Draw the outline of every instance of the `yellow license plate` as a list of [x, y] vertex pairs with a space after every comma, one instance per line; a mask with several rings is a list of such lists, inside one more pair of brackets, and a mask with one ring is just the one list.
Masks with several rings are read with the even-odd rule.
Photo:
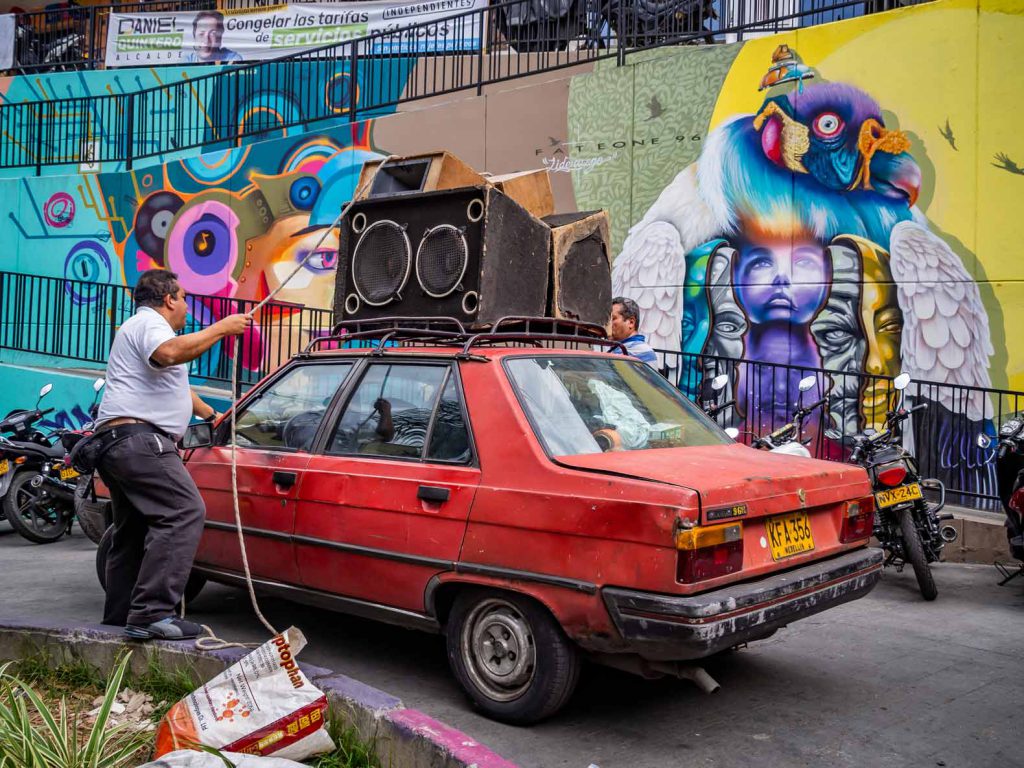
[[10, 469], [9, 460], [5, 459], [0, 460], [0, 475], [6, 474]]
[[79, 472], [72, 468], [67, 468], [60, 470], [60, 480], [68, 480], [79, 476]]
[[884, 491], [880, 491], [874, 494], [878, 508], [887, 508], [905, 502], [923, 498], [921, 489], [919, 483], [913, 483]]
[[797, 512], [770, 518], [765, 522], [767, 537], [774, 561], [776, 561], [815, 549], [807, 512]]

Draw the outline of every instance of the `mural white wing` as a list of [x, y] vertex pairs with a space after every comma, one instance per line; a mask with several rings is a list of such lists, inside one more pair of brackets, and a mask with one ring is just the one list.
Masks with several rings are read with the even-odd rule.
[[[613, 295], [632, 299], [637, 302], [641, 313], [641, 333], [647, 336], [648, 343], [656, 349], [679, 350], [681, 345], [681, 329], [683, 302], [683, 281], [685, 273], [685, 253], [677, 230], [667, 222], [655, 221], [648, 224], [639, 224], [631, 229], [621, 253], [615, 260], [612, 271]], [[674, 359], [668, 359], [668, 364], [673, 382], [679, 366]], [[659, 369], [667, 363], [659, 354]]]
[[[904, 221], [893, 227], [890, 243], [891, 270], [897, 285], [897, 296], [904, 318], [902, 353], [904, 370], [915, 378], [950, 384], [990, 388], [989, 361], [993, 352], [988, 317], [976, 283], [959, 258], [945, 242], [916, 221]], [[967, 397], [967, 416], [977, 422], [993, 415], [985, 394], [974, 392]], [[935, 396], [948, 410], [955, 412], [963, 408], [963, 393], [943, 387]]]

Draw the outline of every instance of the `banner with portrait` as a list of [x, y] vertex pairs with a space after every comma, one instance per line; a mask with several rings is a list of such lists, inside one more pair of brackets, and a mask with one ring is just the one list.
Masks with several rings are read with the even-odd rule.
[[372, 38], [359, 55], [461, 52], [479, 50], [482, 43], [481, 15], [468, 12], [486, 7], [487, 0], [427, 0], [423, 2], [401, 3], [368, 0], [348, 3], [318, 3], [279, 5], [263, 10], [205, 11], [168, 13], [110, 13], [105, 62], [107, 67], [148, 66], [182, 64], [218, 64], [270, 60], [379, 33], [394, 33]]

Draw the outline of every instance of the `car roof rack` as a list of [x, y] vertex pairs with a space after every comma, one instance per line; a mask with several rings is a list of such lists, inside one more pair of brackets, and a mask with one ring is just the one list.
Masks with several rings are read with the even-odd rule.
[[505, 316], [491, 323], [485, 328], [467, 330], [461, 321], [451, 317], [418, 317], [391, 316], [378, 318], [348, 321], [336, 324], [329, 335], [310, 340], [301, 354], [307, 354], [328, 343], [342, 344], [354, 341], [369, 340], [376, 341], [374, 354], [384, 355], [386, 345], [399, 343], [462, 347], [460, 356], [469, 356], [472, 347], [508, 343], [534, 344], [541, 347], [543, 342], [579, 343], [625, 349], [621, 342], [608, 339], [604, 327], [598, 324], [569, 319], [533, 316]]

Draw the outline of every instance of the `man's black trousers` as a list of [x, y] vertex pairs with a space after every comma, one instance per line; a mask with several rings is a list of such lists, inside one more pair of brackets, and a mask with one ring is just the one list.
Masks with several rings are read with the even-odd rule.
[[113, 539], [106, 566], [106, 596], [103, 623], [120, 626], [131, 625], [144, 626], [173, 615], [190, 573], [203, 529], [205, 506], [170, 437], [153, 432], [141, 432], [115, 442], [101, 458], [98, 468], [103, 481], [110, 488], [113, 513]]

